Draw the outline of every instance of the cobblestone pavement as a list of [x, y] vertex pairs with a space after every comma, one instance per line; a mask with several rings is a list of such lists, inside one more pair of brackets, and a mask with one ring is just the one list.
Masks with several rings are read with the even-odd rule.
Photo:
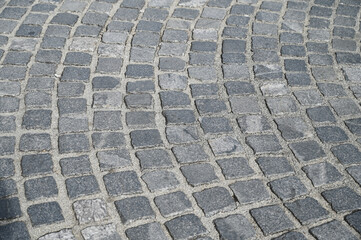
[[0, 239], [35, 239], [44, 240], [65, 239], [106, 240], [221, 239], [306, 239], [345, 240], [361, 239], [361, 219], [361, 116], [360, 0], [98, 0], [0, 0]]

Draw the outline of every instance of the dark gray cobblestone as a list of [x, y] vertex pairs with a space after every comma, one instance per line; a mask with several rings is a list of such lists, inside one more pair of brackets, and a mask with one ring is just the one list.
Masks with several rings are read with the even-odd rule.
[[0, 0], [0, 220], [0, 239], [115, 239], [266, 239], [359, 239], [361, 235], [360, 219], [361, 185], [361, 111], [360, 2], [355, 0], [103, 0]]

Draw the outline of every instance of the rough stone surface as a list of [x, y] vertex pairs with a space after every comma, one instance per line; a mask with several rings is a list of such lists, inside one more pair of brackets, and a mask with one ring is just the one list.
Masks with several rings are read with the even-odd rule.
[[74, 202], [73, 206], [76, 216], [76, 217], [80, 224], [82, 224], [101, 221], [107, 218], [108, 214], [106, 204], [102, 199], [91, 199], [89, 200], [81, 200]]
[[359, 221], [361, 176], [361, 109], [360, 0], [131, 0], [0, 0], [0, 220], [0, 239], [137, 239], [296, 239], [360, 239]]
[[294, 225], [285, 213], [285, 212], [280, 206], [276, 205], [271, 205], [263, 207], [259, 208], [253, 209], [250, 212], [252, 216], [255, 220], [262, 231], [266, 236], [275, 233], [289, 229], [293, 228]]

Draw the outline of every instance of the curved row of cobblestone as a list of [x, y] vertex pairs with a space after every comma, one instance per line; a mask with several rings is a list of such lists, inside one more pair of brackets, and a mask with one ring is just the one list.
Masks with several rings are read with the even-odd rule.
[[359, 239], [361, 232], [361, 154], [359, 150], [361, 114], [360, 2], [356, 0], [269, 0], [105, 0], [93, 1], [71, 0], [0, 0], [0, 239], [292, 239]]

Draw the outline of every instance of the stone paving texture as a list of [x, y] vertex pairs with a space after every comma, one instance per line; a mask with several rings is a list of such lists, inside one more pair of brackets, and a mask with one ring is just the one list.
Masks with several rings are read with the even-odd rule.
[[0, 0], [0, 240], [50, 239], [118, 240], [179, 239], [267, 239], [317, 239], [338, 240], [361, 239], [361, 41], [361, 0]]

